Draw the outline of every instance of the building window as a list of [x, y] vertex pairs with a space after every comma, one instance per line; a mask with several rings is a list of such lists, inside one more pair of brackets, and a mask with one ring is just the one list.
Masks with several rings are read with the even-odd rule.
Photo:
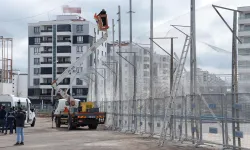
[[39, 85], [40, 83], [39, 84], [39, 79], [33, 79], [33, 84], [35, 85]]
[[83, 30], [83, 25], [78, 25], [76, 26], [77, 32], [82, 32]]
[[40, 63], [40, 58], [34, 58], [34, 65], [39, 65]]
[[78, 57], [76, 57], [76, 60], [80, 58]]
[[145, 77], [149, 77], [149, 71], [144, 71], [144, 75]]
[[40, 27], [34, 27], [34, 33], [40, 33]]
[[83, 52], [83, 46], [77, 46], [76, 49], [77, 52]]
[[39, 47], [35, 47], [34, 50], [34, 55], [36, 55], [40, 53], [40, 48]]
[[76, 80], [76, 85], [82, 85], [83, 83], [83, 81], [78, 78]]
[[250, 55], [250, 49], [238, 49], [238, 55], [243, 56]]
[[77, 36], [77, 43], [83, 43], [83, 36]]
[[245, 16], [245, 18], [250, 18], [250, 13], [246, 13]]
[[35, 44], [40, 44], [40, 39], [41, 38], [38, 37], [34, 38]]
[[79, 73], [83, 71], [83, 67], [77, 67], [76, 69], [77, 73]]
[[103, 50], [102, 52], [102, 57], [103, 55]]
[[150, 61], [149, 57], [144, 57], [144, 62], [149, 62]]
[[40, 68], [34, 68], [34, 75], [39, 75], [40, 73]]
[[76, 89], [76, 95], [83, 95], [83, 89]]
[[149, 69], [149, 64], [144, 64], [144, 69]]
[[163, 57], [163, 62], [166, 62], [167, 58], [165, 57]]

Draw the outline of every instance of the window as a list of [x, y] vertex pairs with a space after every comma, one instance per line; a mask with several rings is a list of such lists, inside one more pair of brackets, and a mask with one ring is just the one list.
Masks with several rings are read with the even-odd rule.
[[52, 83], [52, 78], [44, 78], [43, 81], [45, 83]]
[[40, 27], [34, 27], [34, 33], [40, 33]]
[[76, 28], [77, 32], [82, 32], [83, 30], [83, 25], [77, 25]]
[[36, 55], [40, 53], [39, 47], [35, 47], [34, 50], [34, 55]]
[[83, 52], [83, 46], [77, 46], [76, 49], [77, 52]]
[[76, 85], [82, 85], [83, 83], [83, 81], [78, 78], [76, 80]]
[[40, 68], [34, 68], [34, 75], [39, 75], [40, 73]]
[[34, 65], [39, 65], [40, 63], [40, 58], [34, 58]]
[[165, 57], [163, 57], [163, 62], [166, 62], [167, 58]]
[[102, 52], [102, 57], [103, 55], [103, 50]]
[[77, 67], [76, 69], [77, 73], [79, 73], [83, 71], [83, 67]]
[[144, 57], [144, 62], [149, 62], [150, 58], [149, 60], [149, 57]]
[[144, 64], [144, 69], [149, 69], [149, 64]]
[[76, 60], [80, 58], [78, 57], [76, 57]]
[[33, 79], [33, 85], [39, 85], [40, 83], [39, 84], [39, 79], [35, 78], [37, 79]]
[[77, 89], [76, 92], [77, 95], [83, 95], [83, 89]]
[[41, 38], [37, 37], [34, 39], [35, 43], [36, 44], [40, 44], [40, 39]]
[[250, 37], [245, 37], [240, 39], [243, 39], [243, 43], [250, 43]]
[[250, 31], [250, 25], [245, 25], [244, 27], [244, 31]]
[[149, 71], [144, 71], [144, 75], [145, 77], [149, 77]]
[[250, 13], [246, 13], [245, 16], [245, 18], [250, 18]]
[[250, 68], [250, 61], [238, 61], [238, 64], [239, 68]]
[[77, 36], [77, 42], [79, 43], [83, 43], [83, 36]]
[[244, 56], [249, 55], [250, 55], [250, 49], [238, 49], [238, 55], [242, 56], [246, 55]]
[[44, 57], [44, 62], [47, 63], [52, 63], [52, 57]]

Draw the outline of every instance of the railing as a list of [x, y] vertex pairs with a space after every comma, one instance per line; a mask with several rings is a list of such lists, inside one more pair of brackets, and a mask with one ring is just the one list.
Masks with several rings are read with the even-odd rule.
[[40, 85], [51, 85], [51, 82], [47, 83], [40, 83]]
[[52, 51], [41, 51], [41, 53], [52, 53]]
[[41, 62], [41, 64], [52, 64], [52, 62]]
[[39, 43], [52, 43], [52, 41], [46, 40], [42, 41]]
[[63, 62], [57, 62], [57, 64], [71, 64], [71, 61], [65, 61]]
[[57, 42], [70, 42], [71, 44], [71, 40], [57, 40]]
[[52, 32], [52, 30], [41, 30], [41, 32]]
[[62, 50], [58, 49], [57, 52], [58, 53], [71, 53], [71, 49], [67, 50]]

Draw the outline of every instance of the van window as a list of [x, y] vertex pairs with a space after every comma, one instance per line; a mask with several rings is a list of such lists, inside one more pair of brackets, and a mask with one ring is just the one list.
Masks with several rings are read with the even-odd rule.
[[1, 107], [2, 106], [5, 106], [5, 110], [8, 111], [10, 110], [11, 106], [11, 102], [0, 102]]
[[[27, 103], [25, 102], [20, 102], [21, 108], [26, 111], [27, 111]], [[15, 106], [18, 107], [18, 102], [15, 102]]]

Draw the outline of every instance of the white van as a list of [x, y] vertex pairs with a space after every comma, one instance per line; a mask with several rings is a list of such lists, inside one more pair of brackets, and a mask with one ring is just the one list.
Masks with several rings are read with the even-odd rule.
[[26, 110], [26, 117], [25, 124], [27, 125], [31, 125], [31, 127], [34, 127], [35, 125], [36, 120], [35, 116], [35, 112], [34, 108], [31, 103], [31, 102], [28, 98], [16, 97], [14, 95], [4, 94], [5, 95], [0, 95], [0, 105], [5, 106], [6, 108], [7, 113], [11, 107], [15, 107], [16, 108], [18, 107], [18, 103], [20, 102], [20, 106], [22, 107], [25, 112]]

